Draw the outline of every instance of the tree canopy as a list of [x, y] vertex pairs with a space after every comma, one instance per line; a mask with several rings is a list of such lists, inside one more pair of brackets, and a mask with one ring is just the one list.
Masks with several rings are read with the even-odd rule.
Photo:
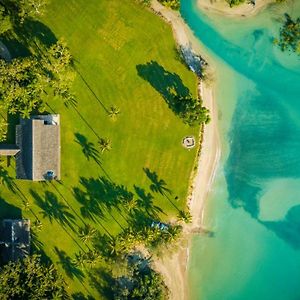
[[226, 0], [226, 1], [230, 6], [231, 7], [239, 5], [245, 2], [245, 0]]
[[158, 0], [160, 3], [167, 7], [169, 7], [174, 10], [179, 10], [180, 8], [180, 0]]
[[23, 23], [26, 18], [35, 18], [41, 15], [45, 12], [45, 9], [49, 1], [47, 0], [2, 0], [0, 6], [5, 9], [6, 13], [6, 15], [11, 15], [14, 21], [19, 23]]
[[46, 52], [42, 60], [38, 61], [34, 56], [23, 58], [15, 58], [10, 63], [0, 59], [0, 106], [4, 107], [10, 114], [20, 113], [21, 117], [28, 118], [33, 111], [43, 112], [45, 108], [43, 101], [43, 97], [46, 91], [53, 91], [54, 95], [58, 95], [66, 101], [73, 96], [70, 91], [71, 84], [74, 79], [74, 72], [71, 68], [71, 55], [64, 41], [59, 40]]
[[296, 20], [294, 20], [287, 14], [285, 14], [285, 18], [284, 23], [280, 30], [279, 39], [274, 39], [274, 43], [278, 45], [282, 51], [292, 51], [300, 55], [300, 20], [299, 16]]
[[114, 283], [112, 286], [113, 295], [115, 300], [135, 299], [136, 300], [154, 300], [152, 299], [159, 300], [166, 299], [168, 294], [168, 290], [163, 280], [161, 275], [151, 269], [149, 265], [145, 263], [145, 259], [133, 262], [129, 262], [127, 268], [126, 273], [114, 279]]
[[200, 99], [192, 97], [190, 94], [186, 95], [181, 95], [171, 88], [170, 93], [172, 96], [172, 101], [169, 105], [178, 115], [183, 121], [185, 123], [191, 126], [199, 125], [204, 123], [205, 124], [209, 123], [210, 120], [209, 111], [206, 107], [202, 106], [202, 102]]
[[38, 255], [32, 255], [34, 256], [29, 256], [22, 260], [15, 262], [10, 262], [6, 265], [0, 268], [0, 298], [4, 300], [9, 299], [21, 300], [31, 299], [29, 300], [52, 299], [67, 299], [65, 284], [64, 280], [58, 273], [53, 265], [43, 265]]

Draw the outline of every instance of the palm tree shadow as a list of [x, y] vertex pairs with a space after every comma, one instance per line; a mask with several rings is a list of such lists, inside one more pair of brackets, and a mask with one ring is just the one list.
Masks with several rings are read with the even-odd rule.
[[88, 161], [91, 159], [93, 159], [99, 166], [100, 164], [99, 152], [96, 148], [94, 144], [94, 143], [88, 141], [86, 137], [83, 135], [77, 132], [76, 134], [75, 132], [75, 142], [79, 144], [82, 148], [82, 151], [84, 155], [87, 159]]
[[53, 220], [55, 220], [63, 226], [67, 226], [70, 227], [74, 232], [74, 228], [73, 225], [75, 221], [75, 217], [69, 211], [69, 207], [64, 204], [58, 200], [56, 195], [54, 193], [47, 191], [45, 193], [44, 199], [38, 195], [35, 191], [31, 190], [30, 189], [30, 193], [34, 199], [37, 205], [42, 209], [41, 213], [43, 217], [44, 218], [48, 218], [51, 224]]
[[99, 104], [104, 110], [108, 115], [109, 112], [108, 110], [103, 103], [96, 94], [85, 78], [84, 78], [77, 68], [74, 66], [75, 71], [76, 71], [86, 86], [92, 94]]
[[167, 193], [171, 194], [171, 191], [165, 186], [167, 185], [165, 181], [163, 179], [159, 179], [157, 173], [152, 171], [151, 172], [149, 168], [143, 168], [144, 171], [148, 178], [151, 182], [150, 188], [152, 192], [157, 192], [163, 195], [164, 195]]
[[85, 296], [82, 292], [78, 292], [71, 295], [71, 296], [73, 300], [95, 300], [95, 298], [89, 295]]
[[34, 250], [35, 251], [39, 252], [43, 250], [43, 244], [38, 238], [38, 237], [37, 233], [33, 230], [30, 231], [31, 242], [31, 246]]
[[138, 203], [140, 207], [144, 209], [149, 216], [153, 218], [158, 218], [158, 213], [164, 213], [162, 209], [159, 207], [154, 205], [153, 201], [154, 199], [153, 195], [149, 193], [146, 193], [145, 189], [139, 187], [135, 185], [134, 184], [134, 188], [136, 193], [138, 197]]
[[54, 250], [55, 252], [58, 257], [59, 261], [58, 263], [60, 264], [66, 273], [67, 276], [72, 279], [75, 277], [81, 280], [85, 277], [84, 273], [79, 269], [73, 261], [70, 256], [67, 255], [65, 251], [61, 250], [59, 250], [55, 245]]
[[0, 196], [0, 220], [5, 219], [21, 219], [22, 217], [22, 213], [21, 209], [15, 206], [8, 203]]
[[94, 269], [90, 272], [89, 273], [90, 285], [98, 292], [101, 297], [101, 299], [105, 299], [109, 300], [110, 299], [114, 299], [113, 291], [112, 291], [111, 287], [113, 283], [113, 279], [111, 275], [106, 271], [103, 269]]
[[1, 166], [0, 167], [0, 184], [5, 185], [10, 191], [15, 192], [16, 192], [16, 185], [14, 181], [14, 178], [10, 176], [7, 170]]
[[[58, 41], [55, 35], [51, 30], [51, 29], [41, 22], [30, 18], [26, 18], [22, 25], [18, 20], [15, 20], [14, 25], [13, 32], [5, 35], [4, 39], [4, 43], [8, 48], [13, 58], [14, 57], [27, 57], [33, 52], [40, 57], [43, 56], [43, 51], [48, 48], [52, 45]], [[16, 13], [12, 12], [10, 13], [13, 15]], [[15, 9], [12, 6], [11, 9]]]
[[150, 169], [148, 168], [143, 168], [144, 171], [148, 178], [151, 182], [150, 186], [150, 190], [153, 192], [155, 192], [159, 193], [164, 196], [177, 211], [181, 211], [179, 209], [170, 198], [167, 194], [171, 195], [172, 193], [172, 191], [166, 187], [167, 185], [165, 181], [163, 179], [159, 179], [159, 178], [156, 172], [150, 171]]

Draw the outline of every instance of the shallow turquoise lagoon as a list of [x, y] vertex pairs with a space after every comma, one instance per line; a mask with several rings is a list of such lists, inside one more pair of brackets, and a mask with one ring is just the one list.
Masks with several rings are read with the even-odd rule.
[[283, 13], [288, 12], [293, 16], [300, 16], [300, 0], [288, 5], [272, 7], [256, 16], [241, 20], [230, 19], [211, 14], [205, 14], [198, 9], [195, 0], [183, 0], [181, 14], [200, 41], [205, 52], [211, 59], [216, 68], [216, 95], [219, 112], [219, 123], [222, 146], [222, 156], [211, 194], [206, 204], [204, 224], [207, 228], [216, 232], [214, 238], [196, 237], [193, 243], [189, 267], [191, 299], [218, 300], [270, 299], [295, 300], [300, 299], [300, 58], [293, 54], [283, 53], [272, 44], [272, 39], [277, 36], [280, 25], [279, 20], [283, 18]]

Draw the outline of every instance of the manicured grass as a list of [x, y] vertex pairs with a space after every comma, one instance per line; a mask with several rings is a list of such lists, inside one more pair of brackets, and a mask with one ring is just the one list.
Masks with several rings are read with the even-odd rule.
[[[52, 0], [47, 13], [40, 21], [51, 30], [55, 37], [65, 39], [75, 60], [75, 67], [77, 74], [73, 87], [77, 102], [76, 110], [72, 107], [67, 108], [61, 100], [49, 98], [49, 110], [61, 114], [62, 168], [62, 183], [37, 183], [13, 180], [14, 191], [7, 188], [5, 184], [1, 185], [0, 195], [1, 199], [0, 205], [4, 201], [22, 209], [22, 201], [25, 197], [29, 202], [31, 211], [22, 211], [23, 217], [35, 220], [35, 215], [43, 222], [43, 228], [37, 237], [45, 254], [60, 268], [70, 286], [70, 294], [77, 292], [91, 295], [98, 299], [104, 297], [105, 292], [99, 276], [99, 282], [92, 284], [88, 272], [67, 276], [65, 270], [70, 260], [82, 248], [87, 249], [77, 236], [77, 230], [84, 222], [90, 223], [104, 234], [107, 230], [111, 235], [115, 235], [128, 225], [126, 209], [122, 211], [103, 209], [104, 217], [97, 216], [94, 221], [82, 217], [78, 199], [74, 195], [73, 188], [87, 189], [80, 183], [82, 179], [97, 179], [103, 176], [135, 193], [134, 185], [143, 189], [154, 196], [154, 203], [164, 211], [158, 216], [163, 220], [167, 221], [175, 217], [178, 209], [184, 209], [190, 176], [197, 150], [188, 151], [181, 146], [181, 139], [188, 134], [198, 136], [198, 128], [189, 128], [170, 110], [161, 94], [147, 81], [138, 75], [137, 66], [155, 61], [167, 71], [179, 75], [184, 85], [195, 95], [196, 91], [196, 77], [176, 59], [175, 46], [170, 28], [156, 16], [132, 0], [115, 1], [107, 0]], [[99, 164], [91, 157], [87, 159], [83, 152], [83, 147], [76, 139], [75, 134], [80, 134], [83, 141], [91, 142], [97, 150], [98, 137], [108, 137], [112, 142], [112, 150], [101, 155]], [[144, 168], [148, 168], [166, 182], [166, 187], [172, 191], [169, 197], [173, 204], [164, 196], [150, 190], [151, 182], [145, 173]], [[108, 186], [98, 181], [88, 185], [88, 190], [104, 204], [107, 200], [105, 190]], [[116, 121], [109, 119], [106, 110], [112, 105], [119, 107], [121, 112]], [[15, 176], [13, 161], [10, 167], [2, 166], [8, 170], [11, 177]], [[64, 220], [66, 210], [72, 215], [69, 226]], [[60, 260], [54, 247], [65, 252], [64, 258]], [[147, 76], [155, 82], [156, 75]], [[45, 201], [53, 206], [45, 208]], [[66, 206], [57, 205], [56, 200]], [[45, 215], [41, 214], [44, 208]]]

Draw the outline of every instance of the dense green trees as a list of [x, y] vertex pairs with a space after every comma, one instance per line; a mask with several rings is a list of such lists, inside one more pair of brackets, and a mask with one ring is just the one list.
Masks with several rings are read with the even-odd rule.
[[9, 16], [11, 16], [13, 20], [13, 22], [18, 23], [23, 23], [26, 18], [34, 18], [39, 16], [43, 14], [48, 3], [48, 0], [2, 0], [0, 4], [0, 8], [1, 7], [6, 11], [5, 15], [11, 20]]
[[0, 299], [32, 300], [49, 299], [67, 299], [65, 283], [53, 265], [47, 266], [42, 264], [39, 256], [33, 255], [34, 256], [29, 256], [22, 260], [15, 262], [11, 262], [1, 268], [0, 269]]
[[24, 19], [28, 17], [32, 17], [33, 18], [43, 14], [45, 11], [46, 5], [48, 4], [48, 0], [21, 0], [17, 1], [11, 1], [14, 2], [18, 10], [18, 14], [22, 22]]
[[73, 96], [70, 92], [70, 87], [74, 78], [74, 72], [71, 68], [71, 55], [64, 41], [59, 40], [45, 53], [43, 58], [39, 62], [34, 56], [23, 58], [19, 58], [13, 59], [10, 63], [0, 59], [0, 105], [11, 114], [19, 113], [23, 118], [28, 118], [33, 111], [43, 112], [45, 108], [43, 101], [43, 97], [46, 91], [53, 91], [54, 95], [58, 95], [66, 101]]
[[181, 95], [171, 88], [170, 93], [172, 96], [172, 108], [184, 122], [190, 126], [192, 126], [209, 123], [210, 120], [209, 111], [206, 107], [202, 106], [202, 102], [200, 99], [192, 97], [190, 94], [186, 95]]
[[178, 215], [177, 217], [179, 221], [183, 221], [185, 223], [191, 223], [192, 219], [192, 216], [189, 211], [179, 210]]
[[92, 240], [95, 236], [97, 232], [97, 230], [88, 224], [87, 223], [84, 227], [80, 227], [79, 230], [79, 236], [80, 240], [84, 243], [88, 243], [88, 242], [92, 241]]
[[45, 86], [44, 78], [40, 72], [37, 61], [33, 58], [21, 58], [19, 59], [15, 59], [10, 63], [5, 62], [4, 60], [0, 60], [0, 105], [11, 114], [19, 113], [24, 117], [28, 117], [33, 110], [44, 111], [43, 103], [41, 99], [41, 94], [43, 93]]
[[285, 14], [285, 18], [284, 23], [280, 30], [280, 32], [279, 39], [274, 39], [274, 43], [278, 45], [282, 51], [292, 51], [300, 55], [300, 18], [298, 18], [294, 21], [288, 14]]
[[169, 7], [174, 10], [179, 10], [180, 8], [180, 0], [158, 0], [160, 3], [167, 7]]
[[143, 300], [159, 300], [166, 299], [168, 294], [168, 290], [166, 286], [163, 281], [162, 276], [150, 268], [149, 264], [145, 260], [137, 256], [132, 258], [134, 260], [129, 260], [127, 266], [125, 274], [122, 274], [121, 276], [114, 278], [114, 283], [112, 287], [113, 295], [115, 300], [135, 299], [136, 300], [140, 299]]
[[238, 5], [239, 5], [245, 2], [245, 0], [226, 0], [230, 6], [231, 7]]

